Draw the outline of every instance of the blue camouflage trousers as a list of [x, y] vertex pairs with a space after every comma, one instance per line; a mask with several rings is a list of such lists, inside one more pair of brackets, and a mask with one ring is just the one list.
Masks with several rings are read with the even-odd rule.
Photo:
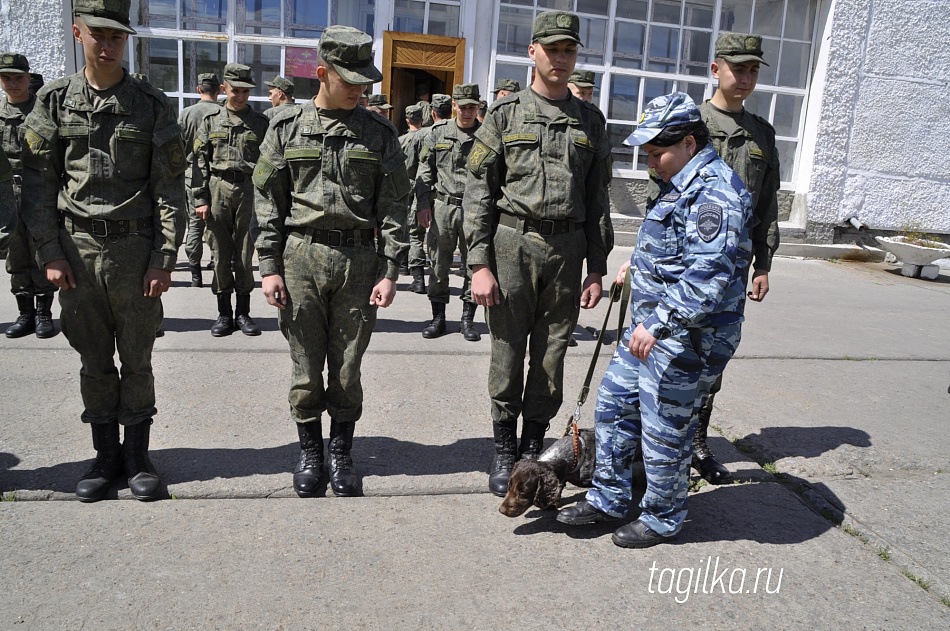
[[642, 510], [639, 519], [660, 535], [671, 536], [679, 532], [686, 518], [688, 479], [693, 436], [696, 430], [694, 414], [736, 350], [740, 340], [741, 324], [685, 329], [682, 333], [657, 342], [645, 362], [641, 362], [630, 353], [628, 344], [636, 323], [627, 329], [610, 363], [599, 389], [595, 415], [596, 463], [592, 487], [587, 494], [587, 501], [600, 511], [619, 517], [626, 516], [632, 497], [632, 467], [638, 447], [642, 445], [647, 488], [640, 504]]

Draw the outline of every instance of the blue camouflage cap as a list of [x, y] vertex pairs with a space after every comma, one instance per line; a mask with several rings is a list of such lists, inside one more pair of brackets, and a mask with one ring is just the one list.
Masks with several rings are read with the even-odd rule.
[[666, 127], [701, 121], [701, 114], [695, 103], [685, 92], [675, 92], [668, 95], [658, 97], [649, 102], [640, 119], [637, 127], [624, 142], [625, 145], [632, 146], [647, 144], [663, 131]]

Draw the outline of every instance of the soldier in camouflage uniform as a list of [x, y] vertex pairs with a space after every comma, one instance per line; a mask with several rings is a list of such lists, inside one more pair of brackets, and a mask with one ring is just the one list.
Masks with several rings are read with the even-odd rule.
[[435, 101], [434, 96], [430, 104], [430, 90], [428, 84], [421, 84], [416, 87], [416, 96], [417, 100], [416, 105], [420, 107], [423, 119], [422, 127], [431, 127], [435, 121], [432, 114], [432, 110], [435, 105]]
[[492, 92], [495, 96], [495, 100], [501, 99], [507, 96], [521, 91], [520, 81], [510, 79], [497, 79], [495, 88]]
[[[127, 73], [121, 64], [129, 33], [129, 0], [75, 0], [72, 33], [83, 49], [86, 66], [77, 74], [48, 83], [38, 92], [36, 105], [24, 124], [24, 186], [33, 193], [24, 199], [24, 218], [35, 242], [39, 264], [46, 266], [47, 278], [60, 289], [61, 327], [69, 342], [81, 355], [80, 387], [84, 407], [82, 421], [91, 424], [97, 459], [77, 485], [76, 495], [83, 501], [99, 500], [124, 470], [132, 494], [139, 500], [157, 499], [161, 484], [148, 458], [149, 429], [156, 411], [151, 352], [163, 313], [160, 295], [169, 288], [176, 259], [179, 226], [184, 226], [184, 185], [185, 157], [175, 111], [161, 91]], [[124, 442], [119, 443], [119, 424], [124, 426]], [[117, 349], [121, 366], [117, 368], [113, 359]]]
[[[489, 479], [489, 489], [498, 496], [505, 495], [510, 471], [518, 457], [535, 458], [541, 450], [544, 433], [562, 403], [564, 356], [581, 308], [593, 308], [600, 300], [607, 257], [614, 243], [607, 190], [611, 172], [610, 151], [603, 115], [594, 107], [571, 96], [566, 84], [577, 58], [580, 19], [573, 13], [555, 11], [540, 13], [535, 20], [529, 54], [537, 66], [532, 88], [493, 102], [467, 161], [471, 174], [463, 200], [469, 266], [472, 271], [471, 294], [476, 303], [487, 307], [487, 320], [492, 342], [492, 359], [488, 378], [496, 454]], [[517, 418], [524, 414], [520, 448], [517, 442]], [[530, 355], [526, 381], [523, 369], [526, 352]], [[588, 275], [582, 280], [582, 268], [586, 258]]]
[[[433, 318], [422, 332], [424, 338], [437, 338], [446, 332], [446, 306], [449, 300], [449, 276], [456, 248], [458, 245], [464, 278], [461, 298], [463, 302], [460, 329], [466, 341], [480, 341], [480, 335], [473, 324], [477, 305], [471, 300], [470, 285], [470, 274], [467, 268], [467, 249], [463, 229], [462, 200], [466, 185], [467, 173], [466, 162], [474, 143], [475, 134], [481, 125], [476, 118], [480, 96], [478, 84], [459, 84], [453, 90], [453, 107], [456, 113], [456, 119], [441, 120], [433, 125], [426, 137], [419, 157], [420, 161], [416, 185], [418, 223], [429, 226], [430, 256], [432, 260], [429, 293]], [[434, 211], [429, 202], [432, 190], [436, 192]]]
[[366, 109], [367, 109], [389, 119], [389, 111], [393, 109], [393, 106], [388, 103], [388, 99], [386, 94], [374, 94], [370, 96]]
[[558, 521], [573, 525], [623, 518], [628, 512], [632, 497], [632, 464], [641, 441], [647, 484], [638, 520], [620, 527], [613, 535], [614, 544], [625, 547], [648, 547], [668, 540], [680, 532], [686, 516], [691, 443], [696, 426], [692, 416], [739, 344], [751, 250], [749, 230], [753, 201], [739, 178], [715, 153], [697, 107], [685, 93], [675, 93], [652, 100], [627, 143], [643, 146], [649, 165], [663, 181], [660, 198], [649, 207], [632, 258], [632, 323], [621, 340], [599, 388], [595, 417], [597, 460], [592, 487], [582, 501], [559, 512]]
[[17, 53], [3, 53], [0, 57], [0, 81], [6, 96], [0, 99], [0, 142], [13, 170], [12, 179], [14, 194], [15, 228], [9, 239], [5, 270], [11, 275], [11, 291], [16, 298], [19, 314], [18, 319], [5, 331], [8, 338], [19, 338], [34, 332], [38, 338], [49, 338], [57, 335], [52, 319], [51, 307], [56, 287], [47, 280], [45, 272], [37, 265], [35, 247], [20, 214], [21, 184], [22, 171], [21, 156], [22, 135], [20, 127], [35, 105], [35, 96], [29, 92], [29, 64], [26, 57]]
[[[360, 481], [350, 456], [356, 420], [362, 415], [361, 361], [375, 324], [377, 308], [389, 306], [394, 298], [399, 258], [405, 255], [406, 200], [411, 188], [395, 127], [389, 121], [356, 105], [363, 87], [383, 79], [372, 63], [372, 38], [352, 27], [331, 26], [324, 31], [320, 44], [317, 74], [322, 86], [316, 98], [275, 118], [265, 138], [254, 176], [255, 204], [260, 233], [256, 238], [264, 294], [269, 304], [278, 308], [279, 327], [289, 343], [293, 365], [289, 401], [301, 444], [300, 458], [294, 472], [293, 487], [302, 498], [317, 494], [323, 463], [322, 412], [330, 415], [330, 486], [337, 496], [359, 495]], [[322, 378], [326, 366], [327, 384]]]
[[187, 234], [184, 243], [184, 249], [189, 265], [192, 280], [191, 287], [204, 287], [201, 272], [201, 261], [203, 250], [203, 235], [205, 228], [205, 221], [196, 214], [194, 200], [191, 190], [192, 184], [190, 174], [194, 168], [194, 143], [198, 128], [204, 118], [220, 112], [221, 106], [217, 100], [220, 93], [220, 81], [215, 73], [203, 73], [198, 75], [198, 83], [196, 90], [200, 96], [199, 102], [185, 108], [179, 113], [178, 122], [182, 130], [183, 139], [187, 154], [186, 159], [190, 168], [186, 175], [187, 212], [188, 218]]
[[593, 103], [593, 95], [595, 84], [595, 76], [593, 71], [577, 70], [571, 74], [568, 84], [571, 91], [574, 96], [586, 102]]
[[6, 251], [11, 236], [16, 227], [17, 216], [16, 201], [13, 182], [14, 176], [12, 166], [1, 148], [0, 151], [0, 252]]
[[[408, 252], [408, 268], [413, 280], [408, 289], [414, 293], [423, 294], [427, 293], [424, 277], [424, 269], [426, 262], [426, 256], [424, 248], [426, 229], [419, 222], [416, 216], [414, 190], [409, 196], [407, 203], [408, 212], [407, 219], [408, 237], [410, 246]], [[406, 119], [409, 130], [400, 137], [400, 145], [406, 158], [407, 172], [411, 182], [415, 182], [419, 164], [419, 154], [427, 133], [421, 129], [422, 119], [421, 109], [416, 105], [411, 105], [406, 108]]]
[[265, 85], [269, 86], [269, 97], [272, 107], [265, 110], [263, 113], [269, 120], [274, 118], [278, 114], [295, 105], [294, 97], [295, 85], [292, 80], [278, 75], [271, 81], [265, 81]]
[[[215, 262], [212, 290], [217, 297], [219, 315], [210, 331], [216, 337], [229, 335], [237, 327], [247, 336], [260, 336], [260, 329], [249, 315], [250, 295], [255, 283], [252, 268], [253, 242], [250, 232], [254, 216], [252, 174], [260, 153], [260, 144], [268, 128], [269, 120], [246, 105], [250, 89], [256, 87], [251, 78], [251, 68], [241, 64], [229, 64], [225, 67], [223, 89], [227, 96], [226, 104], [218, 112], [204, 118], [195, 137], [191, 187], [197, 214], [207, 223], [206, 235]], [[236, 292], [236, 304], [232, 315], [231, 292]]]

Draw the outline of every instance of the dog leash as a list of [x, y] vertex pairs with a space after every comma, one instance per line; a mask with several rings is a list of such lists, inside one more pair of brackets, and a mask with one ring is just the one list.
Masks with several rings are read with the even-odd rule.
[[590, 385], [608, 324], [612, 306], [614, 302], [620, 302], [617, 332], [617, 342], [620, 343], [625, 322], [626, 307], [630, 299], [630, 271], [628, 267], [623, 284], [612, 283], [609, 294], [609, 301], [603, 324], [600, 330], [593, 354], [584, 383], [579, 394], [573, 414], [569, 417], [567, 425], [561, 437], [572, 434], [573, 441], [574, 460], [572, 464], [572, 469], [577, 467], [580, 457], [580, 441], [577, 423], [580, 418], [580, 412], [589, 395]]

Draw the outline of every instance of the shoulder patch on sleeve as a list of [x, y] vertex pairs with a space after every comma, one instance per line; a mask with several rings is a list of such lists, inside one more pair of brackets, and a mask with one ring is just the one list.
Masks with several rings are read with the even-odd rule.
[[410, 193], [412, 189], [412, 184], [409, 177], [407, 167], [403, 161], [388, 177], [392, 183], [395, 199], [401, 199]]
[[480, 175], [486, 162], [496, 153], [492, 150], [480, 140], [476, 139], [475, 143], [468, 156], [467, 165], [470, 171], [476, 175]]
[[185, 158], [184, 146], [180, 135], [174, 137], [162, 145], [161, 149], [164, 153], [172, 170], [172, 176], [178, 176], [185, 172], [187, 165]]
[[269, 183], [277, 171], [277, 168], [269, 162], [263, 156], [258, 159], [252, 178], [252, 181], [255, 186], [262, 191], [266, 189]]
[[722, 206], [714, 203], [702, 203], [699, 208], [696, 221], [697, 229], [699, 235], [702, 240], [707, 243], [711, 242], [719, 233], [722, 227]]
[[49, 150], [50, 144], [48, 140], [29, 127], [23, 127], [24, 146], [21, 156], [23, 163], [31, 167], [42, 169], [45, 157]]

